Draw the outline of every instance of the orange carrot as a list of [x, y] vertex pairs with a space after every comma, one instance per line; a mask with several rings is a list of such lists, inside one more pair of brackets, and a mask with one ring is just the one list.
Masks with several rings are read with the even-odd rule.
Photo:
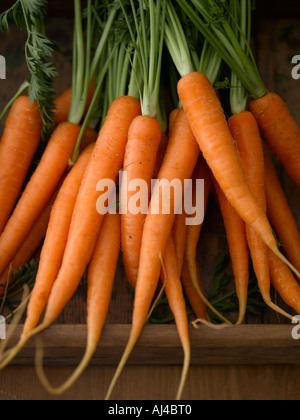
[[[157, 155], [162, 135], [160, 124], [158, 120], [145, 116], [138, 116], [132, 123], [129, 130], [123, 165], [123, 174], [126, 175], [126, 182], [121, 189], [121, 204], [122, 212], [121, 219], [123, 260], [127, 279], [131, 286], [135, 288], [136, 284], [139, 264], [140, 250], [144, 224], [148, 207], [151, 189], [151, 181], [153, 177], [157, 159]], [[137, 180], [143, 180], [148, 190], [148, 194], [139, 202], [142, 207], [144, 202], [146, 207], [140, 209], [140, 213], [136, 214], [132, 213], [129, 205], [136, 194], [136, 186], [134, 191], [129, 191], [130, 184]]]
[[[202, 319], [208, 320], [207, 310], [204, 311], [204, 302], [201, 298], [204, 294], [199, 268], [197, 262], [197, 249], [201, 232], [202, 231], [203, 223], [200, 224], [187, 226], [187, 244], [185, 254], [185, 266], [188, 272], [183, 276], [184, 286], [186, 291], [193, 302], [196, 302], [196, 308], [200, 307], [196, 312], [205, 313], [205, 317]], [[201, 153], [193, 175], [193, 205], [196, 206], [196, 180], [204, 180], [204, 213], [206, 213], [210, 194], [211, 193], [212, 181], [211, 173]], [[199, 296], [197, 297], [191, 297], [192, 291]], [[189, 282], [191, 282], [194, 286], [192, 287]], [[201, 299], [202, 303], [198, 300]], [[200, 212], [200, 209], [196, 210]]]
[[79, 190], [74, 209], [67, 242], [61, 266], [50, 295], [40, 330], [46, 328], [55, 321], [75, 292], [91, 259], [104, 216], [97, 211], [97, 200], [105, 192], [97, 192], [97, 187], [99, 180], [110, 180], [115, 182], [122, 167], [129, 128], [135, 117], [141, 113], [140, 102], [133, 97], [123, 96], [114, 101], [110, 108], [105, 122], [102, 128], [86, 170]]
[[271, 282], [273, 286], [287, 305], [294, 309], [298, 316], [300, 313], [300, 286], [287, 266], [280, 260], [269, 250], [269, 261]]
[[94, 144], [90, 144], [79, 157], [75, 165], [66, 178], [55, 201], [40, 258], [39, 269], [37, 275], [36, 284], [33, 290], [32, 296], [29, 302], [27, 313], [27, 317], [24, 325], [23, 336], [25, 336], [37, 326], [40, 317], [45, 307], [55, 280], [60, 268], [67, 240], [75, 203], [84, 173], [94, 148]]
[[267, 211], [268, 217], [281, 243], [283, 249], [288, 258], [297, 269], [300, 270], [300, 234], [298, 226], [290, 207], [280, 182], [269, 151], [265, 147], [265, 182], [267, 202]]
[[171, 235], [169, 239], [163, 261], [166, 275], [166, 278], [162, 274], [162, 279], [164, 282], [164, 288], [168, 301], [171, 310], [174, 315], [177, 328], [184, 352], [184, 364], [180, 384], [178, 390], [176, 399], [180, 401], [187, 377], [191, 358], [191, 347], [186, 306], [184, 298], [182, 286], [178, 270], [175, 245]]
[[7, 365], [34, 334], [40, 318], [46, 306], [48, 298], [60, 268], [68, 236], [69, 229], [76, 199], [85, 170], [94, 148], [92, 143], [80, 156], [72, 169], [65, 179], [60, 189], [52, 209], [45, 240], [41, 252], [38, 271], [35, 283], [27, 310], [27, 315], [19, 343], [5, 355], [0, 365], [0, 370]]
[[[52, 198], [40, 216], [30, 232], [15, 255], [7, 268], [0, 278], [0, 284], [6, 287], [7, 283], [11, 283], [11, 275], [17, 270], [25, 265], [34, 255], [42, 243], [46, 233], [49, 221], [51, 211], [54, 201], [54, 197]], [[0, 286], [0, 296], [3, 296], [4, 292], [4, 288]]]
[[157, 158], [155, 167], [154, 172], [154, 178], [156, 178], [158, 174], [161, 167], [162, 162], [165, 155], [168, 144], [168, 137], [166, 133], [162, 132], [162, 135], [161, 140], [157, 154]]
[[277, 246], [277, 242], [269, 222], [265, 213], [256, 200], [247, 183], [240, 160], [233, 141], [222, 107], [213, 87], [208, 78], [204, 74], [197, 72], [189, 74], [181, 79], [178, 84], [178, 93], [188, 118], [191, 127], [202, 151], [204, 156], [213, 173], [215, 178], [231, 204], [243, 220], [254, 229], [268, 247], [296, 273], [300, 278], [300, 274], [284, 256], [282, 255]]
[[263, 137], [284, 167], [286, 171], [296, 184], [300, 187], [300, 130], [297, 124], [284, 101], [276, 93], [268, 93], [267, 95], [259, 99], [250, 101], [249, 108], [255, 117], [257, 121]]
[[72, 155], [75, 144], [80, 130], [79, 126], [69, 123], [61, 123], [56, 129], [51, 137], [40, 162], [33, 175], [27, 185], [0, 239], [0, 274], [4, 271], [19, 248], [50, 199], [58, 185], [64, 173], [68, 167], [68, 162]]
[[[142, 331], [148, 316], [152, 301], [156, 291], [161, 271], [161, 262], [165, 252], [167, 244], [171, 234], [176, 212], [182, 200], [182, 194], [176, 196], [172, 188], [167, 201], [170, 206], [168, 209], [163, 208], [162, 201], [162, 197], [167, 194], [164, 188], [160, 188], [157, 181], [150, 202], [149, 211], [145, 222], [141, 247], [139, 269], [135, 295], [132, 327], [130, 337], [124, 353], [117, 370], [111, 383], [105, 399], [109, 399], [115, 384], [124, 366]], [[158, 176], [158, 180], [165, 180], [171, 182], [175, 179], [183, 186], [184, 179], [190, 179], [197, 162], [200, 151], [189, 126], [183, 110], [179, 110], [174, 127], [171, 134], [165, 156]], [[152, 211], [156, 206], [158, 211]]]
[[31, 106], [29, 97], [21, 96], [15, 100], [6, 121], [5, 127], [0, 144], [0, 206], [1, 210], [0, 215], [0, 232], [1, 234], [18, 199], [34, 156], [40, 142], [42, 126], [42, 122], [38, 105], [35, 101]]
[[[184, 260], [182, 269], [181, 278], [182, 284], [189, 303], [190, 304], [196, 318], [202, 320], [209, 321], [207, 311], [207, 307], [196, 291], [193, 283], [191, 280], [189, 272], [189, 268], [187, 264], [186, 260]], [[197, 267], [197, 274], [199, 287], [202, 293], [204, 294], [203, 286], [200, 274], [199, 267]]]
[[[55, 109], [54, 114], [55, 112], [54, 121], [57, 126], [61, 123], [68, 121], [70, 109], [71, 108], [72, 96], [73, 89], [71, 88], [70, 88], [65, 91], [59, 96], [54, 100]], [[94, 91], [94, 81], [92, 81], [92, 82], [89, 89], [86, 101], [86, 106], [85, 111], [86, 113], [88, 109], [92, 100], [93, 95]]]
[[169, 132], [168, 134], [170, 135], [174, 126], [175, 121], [177, 116], [178, 110], [180, 108], [176, 108], [170, 113], [169, 120]]
[[97, 131], [89, 127], [86, 127], [84, 131], [83, 136], [81, 140], [80, 147], [80, 153], [86, 149], [89, 145], [96, 142], [98, 137], [98, 135]]
[[[243, 164], [246, 177], [248, 181], [249, 187], [257, 199], [262, 210], [266, 213], [265, 175], [265, 172], [263, 147], [258, 126], [254, 117], [250, 112], [246, 111], [241, 113], [237, 114], [230, 118], [229, 122], [229, 126], [237, 145]], [[276, 311], [285, 316], [290, 317], [287, 313], [280, 308], [271, 301], [270, 291], [271, 287], [269, 263], [269, 251], [266, 245], [258, 235], [252, 226], [246, 225], [246, 232], [248, 244], [252, 259], [254, 269], [257, 279], [260, 291], [266, 304]]]
[[63, 122], [66, 122], [68, 119], [72, 98], [72, 88], [69, 88], [59, 96], [55, 99], [54, 103], [55, 107], [55, 111], [54, 121], [56, 125], [58, 125]]
[[99, 234], [91, 261], [89, 265], [88, 274], [87, 318], [87, 345], [85, 354], [81, 362], [75, 371], [67, 381], [59, 387], [55, 388], [50, 384], [44, 373], [41, 360], [42, 356], [41, 349], [38, 350], [38, 359], [36, 364], [38, 376], [47, 391], [54, 395], [59, 395], [63, 393], [72, 386], [85, 369], [90, 361], [97, 347], [105, 323], [110, 301], [120, 249], [121, 233], [121, 223], [119, 214], [107, 214], [104, 218]]
[[176, 215], [173, 227], [173, 231], [172, 234], [176, 252], [177, 261], [177, 265], [179, 277], [181, 276], [184, 259], [186, 249], [187, 241], [187, 235], [188, 227], [186, 223], [186, 219], [187, 215], [184, 211], [181, 213]]
[[236, 289], [239, 302], [239, 317], [236, 325], [240, 325], [244, 320], [247, 307], [249, 278], [249, 252], [246, 233], [245, 223], [236, 212], [228, 201], [218, 184], [215, 182], [214, 186], [217, 196], [226, 232], [226, 238], [227, 238], [234, 276]]

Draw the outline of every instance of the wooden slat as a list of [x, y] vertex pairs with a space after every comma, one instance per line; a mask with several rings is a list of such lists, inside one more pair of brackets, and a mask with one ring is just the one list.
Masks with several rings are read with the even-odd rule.
[[[202, 326], [198, 330], [191, 327], [190, 331], [192, 346], [192, 365], [255, 365], [270, 364], [295, 365], [300, 364], [300, 341], [292, 338], [292, 326], [280, 326], [248, 325], [217, 330]], [[175, 326], [146, 326], [138, 343], [128, 362], [131, 365], [181, 365], [183, 356], [180, 340]], [[58, 325], [50, 328], [39, 336], [43, 343], [46, 364], [78, 364], [83, 354], [86, 342], [86, 328], [76, 325]], [[128, 339], [130, 331], [130, 325], [107, 325], [104, 329], [100, 343], [92, 361], [93, 365], [114, 365], [118, 364]], [[14, 365], [24, 364], [29, 365], [33, 364], [36, 345], [35, 340], [31, 340], [13, 362]], [[22, 328], [18, 327], [11, 341], [11, 345], [16, 344]]]

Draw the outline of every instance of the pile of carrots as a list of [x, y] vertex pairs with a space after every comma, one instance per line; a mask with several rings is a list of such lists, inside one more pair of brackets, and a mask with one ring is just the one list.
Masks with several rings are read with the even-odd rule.
[[[42, 350], [37, 348], [37, 372], [46, 389], [53, 394], [61, 394], [69, 388], [88, 365], [98, 345], [109, 307], [120, 249], [128, 281], [134, 290], [134, 304], [131, 333], [124, 353], [105, 398], [110, 399], [117, 380], [141, 334], [158, 295], [164, 290], [174, 317], [184, 352], [184, 367], [176, 399], [181, 398], [190, 365], [191, 349], [186, 298], [198, 322], [216, 329], [235, 326], [212, 306], [205, 295], [197, 259], [197, 250], [203, 225], [186, 226], [186, 215], [176, 212], [183, 202], [171, 190], [169, 215], [164, 213], [161, 202], [164, 192], [157, 182], [151, 192], [151, 180], [193, 180], [194, 203], [197, 194], [196, 181], [203, 178], [205, 187], [203, 207], [206, 211], [210, 195], [215, 197], [223, 218], [240, 308], [237, 325], [244, 323], [247, 307], [250, 261], [253, 265], [262, 299], [272, 309], [290, 319], [300, 312], [300, 233], [277, 175], [274, 162], [275, 156], [300, 188], [300, 130], [282, 99], [258, 85], [261, 95], [254, 96], [239, 76], [238, 69], [226, 61], [228, 52], [215, 49], [214, 36], [201, 34], [200, 19], [207, 19], [204, 13], [187, 6], [185, 1], [149, 0], [146, 8], [142, 0], [123, 2], [119, 0], [107, 12], [107, 19], [100, 34], [96, 30], [93, 40], [97, 48], [91, 49], [92, 37], [85, 40], [89, 54], [76, 49], [72, 87], [55, 101], [54, 128], [47, 143], [41, 143], [42, 123], [41, 108], [27, 96], [16, 97], [9, 112], [0, 145], [0, 296], [4, 297], [16, 270], [27, 263], [39, 251], [39, 265], [34, 287], [29, 296], [23, 331], [18, 344], [10, 349], [0, 348], [0, 370], [8, 365], [29, 340], [51, 326], [55, 322], [75, 293], [86, 272], [88, 281], [87, 347], [84, 358], [72, 376], [59, 388], [52, 387], [42, 369]], [[137, 215], [120, 211], [100, 214], [96, 207], [98, 199], [107, 192], [97, 189], [99, 181], [106, 179], [116, 183], [121, 170], [126, 171], [128, 181], [142, 178], [149, 187], [149, 208]], [[229, 0], [225, 29], [229, 32], [229, 25], [246, 58], [251, 56], [249, 49], [249, 17], [251, 13], [251, 0]], [[220, 79], [224, 65], [232, 71], [233, 82], [227, 92], [231, 94], [232, 115], [226, 119], [221, 96], [214, 86]], [[138, 191], [129, 191], [121, 184], [118, 191], [119, 209], [128, 204]], [[98, 21], [93, 15], [97, 10], [98, 1], [89, 1], [86, 15], [88, 29]], [[271, 285], [291, 309], [289, 314], [271, 300]], [[199, 49], [196, 53], [185, 36], [187, 23]], [[40, 145], [44, 152], [33, 171], [34, 158]], [[222, 324], [217, 326], [210, 321], [210, 311], [218, 316]], [[116, 39], [121, 20], [126, 36]], [[171, 91], [177, 102], [165, 101], [166, 93]], [[75, 0], [75, 14], [78, 19], [80, 1]], [[90, 66], [85, 67], [78, 58], [79, 52]], [[170, 67], [170, 77], [165, 78], [162, 69]], [[157, 204], [160, 212], [153, 212], [151, 204]], [[80, 84], [77, 77], [79, 66], [82, 71]], [[95, 50], [94, 62], [90, 55]]]

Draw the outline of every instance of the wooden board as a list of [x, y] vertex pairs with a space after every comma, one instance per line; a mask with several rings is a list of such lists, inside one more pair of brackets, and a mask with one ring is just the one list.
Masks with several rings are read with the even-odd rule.
[[[217, 331], [207, 327], [191, 328], [190, 332], [192, 352], [191, 365], [261, 365], [265, 364], [290, 365], [300, 365], [300, 340], [295, 340], [292, 335], [293, 326], [277, 325], [246, 325]], [[36, 346], [42, 345], [44, 350], [45, 364], [52, 365], [60, 365], [77, 364], [81, 360], [86, 343], [86, 328], [80, 325], [57, 325], [50, 328], [38, 337], [41, 342], [31, 341], [15, 360], [13, 365], [30, 365], [34, 363], [34, 357]], [[164, 325], [158, 326], [146, 326], [137, 346], [128, 361], [128, 365], [155, 365], [170, 366], [182, 364], [183, 354], [177, 331], [175, 326]], [[130, 325], [113, 325], [109, 324], [104, 328], [100, 344], [90, 364], [97, 365], [117, 365], [127, 343], [130, 331]], [[20, 326], [11, 342], [13, 345], [21, 332]]]

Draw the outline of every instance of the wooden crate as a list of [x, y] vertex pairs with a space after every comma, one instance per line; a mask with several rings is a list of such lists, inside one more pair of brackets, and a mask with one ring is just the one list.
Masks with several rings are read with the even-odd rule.
[[[192, 365], [273, 364], [298, 364], [300, 349], [300, 341], [292, 339], [292, 330], [294, 326], [288, 324], [286, 320], [267, 310], [261, 318], [247, 316], [246, 325], [217, 331], [202, 326], [197, 331], [191, 327]], [[300, 125], [300, 81], [291, 80], [291, 56], [300, 53], [300, 32], [298, 3], [291, 1], [288, 16], [278, 16], [277, 2], [273, 2], [271, 7], [273, 19], [269, 19], [267, 2], [258, 2], [258, 11], [255, 17], [255, 49], [261, 73], [270, 90], [274, 90], [283, 96]], [[84, 352], [86, 336], [86, 284], [83, 283], [57, 322], [40, 336], [43, 340], [45, 351], [45, 362], [49, 364], [77, 364]], [[120, 258], [113, 294], [106, 325], [99, 346], [92, 363], [102, 365], [114, 365], [118, 363], [129, 335], [132, 310], [132, 302], [127, 285], [123, 266]], [[175, 325], [147, 325], [128, 363], [139, 365], [182, 365], [182, 351]], [[51, 22], [48, 35], [62, 45], [63, 55], [57, 55], [57, 69], [62, 76], [54, 82], [58, 95], [71, 84], [72, 23], [69, 7], [61, 8], [61, 2], [50, 1]], [[199, 259], [206, 290], [209, 286], [213, 268], [217, 255], [226, 248], [224, 232], [216, 204], [211, 199], [207, 218], [199, 246]], [[16, 29], [2, 39], [1, 44], [3, 49], [0, 53], [6, 56], [8, 64], [7, 81], [1, 81], [0, 108], [4, 105], [22, 82], [26, 74], [26, 67], [19, 54], [23, 47], [24, 36]], [[300, 226], [300, 192], [279, 166], [280, 176], [291, 205]], [[29, 366], [34, 360], [35, 342], [33, 339], [12, 363]], [[22, 327], [18, 327], [12, 339], [11, 344], [15, 342], [19, 336]], [[5, 7], [5, 2], [1, 2], [1, 7]]]

